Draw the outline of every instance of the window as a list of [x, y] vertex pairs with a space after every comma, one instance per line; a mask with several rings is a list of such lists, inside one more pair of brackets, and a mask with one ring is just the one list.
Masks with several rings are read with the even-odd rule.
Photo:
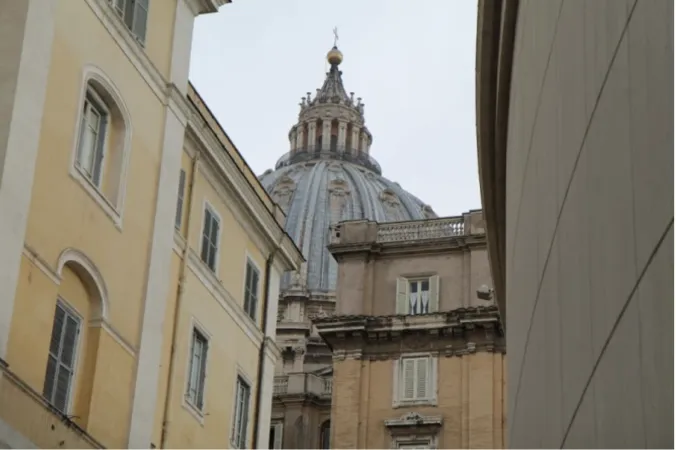
[[201, 260], [214, 272], [216, 272], [218, 247], [220, 228], [220, 221], [212, 209], [207, 205], [204, 211], [204, 221], [202, 237]]
[[269, 442], [269, 449], [282, 449], [283, 437], [283, 422], [278, 421], [276, 422], [272, 422], [270, 429]]
[[145, 43], [147, 20], [148, 14], [149, 0], [109, 0], [111, 3], [115, 11], [135, 37], [141, 44]]
[[206, 337], [196, 329], [193, 329], [189, 368], [188, 382], [186, 398], [190, 404], [200, 410], [203, 408], [207, 353], [208, 349], [208, 341]]
[[67, 413], [76, 361], [75, 350], [80, 328], [80, 320], [59, 301], [57, 301], [53, 323], [43, 392], [43, 396], [55, 407], [63, 413]]
[[433, 313], [438, 311], [439, 295], [439, 276], [435, 276], [415, 278], [397, 278], [397, 295], [396, 314], [415, 315]]
[[235, 400], [234, 416], [231, 443], [234, 448], [242, 449], [246, 448], [247, 436], [248, 416], [250, 393], [250, 387], [242, 378], [238, 376], [237, 380]]
[[81, 171], [95, 186], [100, 187], [101, 185], [102, 162], [103, 162], [106, 139], [107, 124], [109, 116], [103, 102], [93, 90], [87, 89], [85, 100], [83, 107], [77, 153], [76, 164]]
[[417, 404], [436, 404], [436, 358], [429, 356], [417, 356], [415, 357], [404, 357], [394, 362], [395, 366], [394, 381], [394, 406]]
[[330, 420], [325, 420], [327, 421], [323, 422], [320, 428], [320, 449], [330, 449]]
[[256, 309], [258, 300], [259, 282], [259, 272], [251, 260], [247, 258], [245, 284], [244, 307], [245, 311], [254, 321], [256, 317]]
[[185, 182], [186, 173], [182, 168], [179, 175], [179, 182], [178, 191], [176, 212], [175, 221], [175, 229], [180, 230], [182, 222], [183, 204], [184, 200]]

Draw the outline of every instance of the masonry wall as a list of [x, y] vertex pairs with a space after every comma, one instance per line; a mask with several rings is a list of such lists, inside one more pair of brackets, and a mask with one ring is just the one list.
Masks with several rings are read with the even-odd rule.
[[509, 446], [516, 448], [584, 447], [589, 448], [673, 448], [673, 144], [673, 2], [669, 0], [551, 1], [519, 1], [508, 128], [506, 212], [507, 288], [507, 339], [509, 355]]
[[375, 361], [348, 359], [334, 362], [334, 378], [332, 408], [331, 448], [391, 448], [392, 439], [383, 421], [390, 419], [397, 419], [409, 412], [416, 412], [425, 416], [441, 416], [443, 421], [442, 428], [439, 434], [438, 448], [504, 448], [504, 437], [503, 433], [505, 389], [504, 381], [505, 359], [504, 354], [483, 352], [460, 357], [440, 357], [438, 361], [438, 406], [410, 406], [393, 408], [393, 360]]

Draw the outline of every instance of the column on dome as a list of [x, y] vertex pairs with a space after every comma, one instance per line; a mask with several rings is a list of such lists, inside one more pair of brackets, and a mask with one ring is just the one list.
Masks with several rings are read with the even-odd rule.
[[361, 130], [360, 143], [360, 151], [365, 154], [367, 153], [368, 141], [368, 136], [365, 130], [363, 129]]
[[297, 126], [296, 131], [296, 149], [297, 151], [301, 151], [304, 149], [303, 144], [304, 144], [305, 124], [300, 122]]
[[352, 129], [352, 133], [351, 144], [350, 153], [352, 153], [356, 155], [358, 153], [359, 145], [359, 140], [360, 128], [356, 126], [353, 125]]
[[293, 152], [296, 150], [296, 129], [294, 126], [289, 133], [290, 148], [290, 152], [294, 153]]
[[317, 123], [313, 119], [308, 125], [308, 151], [312, 151], [316, 150], [316, 129]]
[[341, 153], [345, 152], [346, 146], [347, 121], [339, 119], [338, 124], [338, 152]]
[[327, 118], [322, 120], [322, 151], [329, 151], [331, 142], [331, 119]]

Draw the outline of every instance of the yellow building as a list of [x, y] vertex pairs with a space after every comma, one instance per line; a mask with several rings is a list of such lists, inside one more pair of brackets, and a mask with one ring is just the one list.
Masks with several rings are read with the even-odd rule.
[[302, 264], [302, 255], [282, 228], [285, 218], [187, 80], [193, 26], [196, 15], [215, 11], [227, 0], [24, 0], [0, 2], [0, 192], [0, 447], [31, 448], [267, 447], [274, 368], [280, 353], [274, 342], [280, 276]]

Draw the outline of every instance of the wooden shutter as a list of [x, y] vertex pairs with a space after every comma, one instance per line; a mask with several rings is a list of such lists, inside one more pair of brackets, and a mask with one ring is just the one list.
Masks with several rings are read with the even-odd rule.
[[408, 280], [399, 276], [396, 283], [396, 314], [408, 314]]
[[200, 254], [201, 258], [204, 263], [208, 264], [210, 248], [210, 244], [209, 240], [212, 217], [212, 215], [208, 208], [205, 208], [204, 213], [204, 221], [202, 235], [202, 246]]
[[438, 275], [430, 276], [429, 282], [430, 286], [429, 301], [429, 307], [428, 312], [432, 313], [439, 311], [439, 302], [440, 280]]
[[274, 426], [274, 436], [273, 449], [282, 449], [283, 429], [283, 423], [276, 423]]
[[145, 42], [147, 23], [148, 14], [149, 0], [131, 0], [133, 7], [133, 17], [130, 24], [130, 28], [135, 37], [143, 44]]
[[411, 400], [415, 398], [416, 387], [416, 383], [415, 379], [416, 375], [415, 359], [410, 358], [402, 360], [402, 375], [401, 379], [402, 387], [402, 400]]
[[415, 379], [415, 399], [424, 399], [428, 398], [428, 394], [429, 365], [429, 358], [419, 358], [415, 360], [415, 370], [416, 374]]
[[206, 372], [206, 364], [208, 348], [208, 341], [203, 338], [201, 342], [200, 366], [199, 369], [198, 402], [197, 406], [201, 409], [203, 407], [204, 399], [204, 395]]
[[103, 161], [105, 149], [108, 115], [101, 113], [99, 115], [99, 123], [97, 140], [94, 152], [94, 166], [92, 170], [92, 180], [95, 185], [99, 186], [101, 182], [101, 177], [103, 166]]
[[182, 222], [183, 208], [184, 199], [185, 181], [186, 175], [185, 171], [181, 168], [179, 176], [179, 183], [178, 190], [176, 211], [175, 222], [175, 228], [180, 230]]

